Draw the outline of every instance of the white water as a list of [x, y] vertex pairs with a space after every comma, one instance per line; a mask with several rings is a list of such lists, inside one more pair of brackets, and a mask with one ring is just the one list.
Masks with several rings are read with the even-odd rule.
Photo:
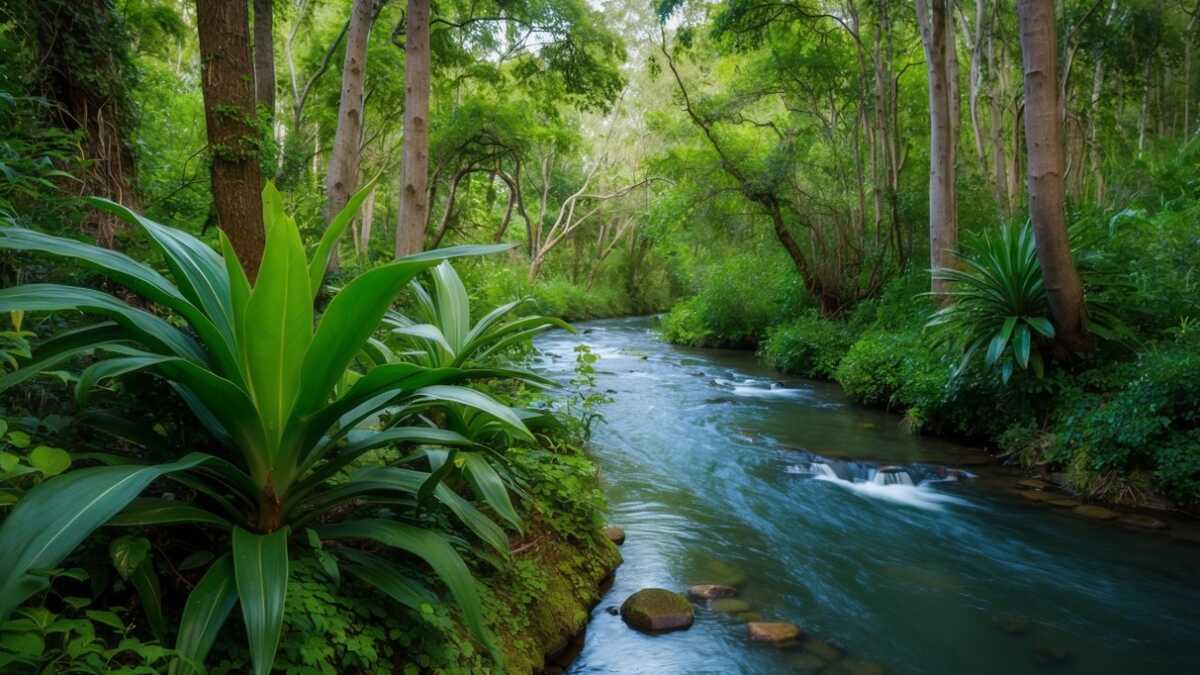
[[832, 483], [862, 497], [881, 500], [930, 511], [942, 511], [948, 505], [975, 507], [970, 501], [942, 493], [929, 487], [931, 481], [925, 481], [915, 486], [906, 472], [898, 472], [890, 476], [891, 479], [908, 482], [881, 483], [877, 481], [882, 474], [887, 481], [888, 475], [877, 473], [875, 479], [869, 482], [858, 482], [838, 477], [832, 468], [826, 464], [817, 462], [810, 465], [810, 472], [816, 480]]

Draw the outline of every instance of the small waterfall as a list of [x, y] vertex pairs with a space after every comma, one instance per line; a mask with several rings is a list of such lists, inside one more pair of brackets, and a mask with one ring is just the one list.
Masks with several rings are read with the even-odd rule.
[[838, 477], [835, 471], [828, 464], [817, 462], [810, 464], [810, 470], [814, 475], [837, 479]]
[[886, 466], [879, 469], [872, 479], [873, 483], [879, 485], [906, 485], [911, 486], [914, 484], [910, 475], [900, 467], [892, 466]]

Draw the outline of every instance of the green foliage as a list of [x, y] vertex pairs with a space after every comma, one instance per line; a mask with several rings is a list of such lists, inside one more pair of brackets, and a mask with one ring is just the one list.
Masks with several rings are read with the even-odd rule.
[[778, 259], [767, 264], [757, 255], [740, 255], [729, 258], [708, 272], [695, 295], [675, 305], [662, 322], [663, 337], [670, 342], [692, 346], [725, 347], [743, 347], [755, 345], [766, 333], [770, 326], [796, 315], [807, 297], [794, 270]]
[[519, 299], [497, 307], [473, 323], [467, 291], [458, 275], [449, 263], [445, 262], [431, 270], [432, 290], [428, 291], [415, 280], [410, 285], [417, 302], [416, 320], [393, 310], [386, 313], [384, 322], [412, 351], [405, 353], [419, 363], [431, 367], [494, 364], [512, 345], [524, 345], [540, 332], [555, 326], [573, 332], [569, 324], [550, 316], [509, 317], [526, 299]]
[[950, 285], [948, 305], [933, 314], [925, 326], [935, 331], [941, 341], [956, 344], [964, 354], [955, 372], [962, 372], [977, 353], [984, 353], [987, 365], [999, 369], [1003, 381], [1007, 383], [1016, 368], [1031, 369], [1039, 377], [1043, 376], [1045, 367], [1039, 343], [1054, 339], [1054, 328], [1047, 317], [1048, 307], [1032, 226], [1003, 225], [997, 238], [986, 233], [977, 247], [968, 255], [960, 256], [964, 269], [947, 268], [934, 270], [933, 277]]
[[853, 335], [843, 323], [823, 319], [813, 310], [792, 321], [769, 329], [767, 339], [760, 349], [760, 356], [770, 365], [783, 372], [818, 379], [831, 379], [839, 364], [853, 343]]
[[1196, 431], [1200, 426], [1200, 352], [1195, 339], [1177, 341], [1139, 355], [1136, 361], [1119, 366], [1100, 387], [1082, 387], [1070, 392], [1058, 409], [1056, 443], [1047, 456], [1052, 460], [1069, 463], [1085, 457], [1078, 467], [1094, 475], [1143, 467], [1153, 472], [1155, 480], [1175, 499], [1190, 502], [1200, 500], [1200, 492], [1196, 491], [1200, 477], [1200, 455], [1196, 455]]
[[[331, 244], [351, 215], [336, 216], [311, 261], [305, 253], [295, 223], [283, 213], [280, 196], [269, 184], [263, 195], [268, 242], [253, 288], [222, 234], [223, 257], [184, 232], [153, 223], [110, 202], [95, 202], [145, 230], [158, 248], [174, 281], [122, 254], [14, 227], [0, 231], [0, 247], [76, 258], [177, 316], [174, 324], [97, 290], [54, 284], [15, 286], [0, 291], [0, 310], [51, 312], [82, 310], [110, 320], [47, 338], [33, 350], [34, 356], [3, 379], [6, 389], [82, 354], [94, 357], [77, 381], [76, 399], [85, 406], [98, 385], [133, 372], [149, 371], [171, 383], [225, 455], [169, 453], [170, 463], [144, 464], [141, 457], [106, 459], [110, 465], [72, 470], [27, 492], [0, 527], [0, 562], [10, 571], [0, 588], [0, 615], [5, 615], [48, 583], [32, 571], [57, 565], [96, 529], [117, 516], [122, 525], [201, 524], [232, 534], [232, 566], [220, 558], [187, 601], [180, 630], [181, 657], [201, 662], [238, 595], [258, 673], [271, 670], [288, 581], [286, 537], [292, 527], [333, 514], [348, 515], [365, 505], [365, 495], [390, 500], [410, 521], [435, 502], [447, 508], [470, 530], [502, 551], [507, 546], [499, 526], [440, 483], [442, 475], [397, 467], [345, 478], [342, 471], [373, 448], [392, 443], [429, 443], [457, 448], [471, 442], [456, 433], [430, 428], [423, 418], [444, 403], [481, 408], [528, 438], [529, 432], [513, 412], [483, 394], [451, 383], [482, 377], [527, 377], [510, 371], [431, 368], [410, 363], [367, 364], [364, 373], [354, 369], [360, 353], [390, 303], [416, 274], [451, 256], [489, 252], [492, 248], [449, 249], [405, 259], [362, 273], [332, 298], [314, 331], [313, 303]], [[423, 559], [452, 590], [469, 626], [485, 641], [473, 581], [459, 557], [440, 534], [411, 524], [369, 517], [324, 526], [323, 537], [375, 541]], [[411, 607], [410, 583], [372, 570], [383, 569], [347, 546], [349, 571], [376, 584], [385, 593]], [[190, 504], [134, 499], [158, 477], [171, 475], [198, 494]], [[363, 421], [385, 411], [390, 416], [388, 430], [354, 429]], [[64, 503], [85, 504], [77, 514]], [[139, 593], [155, 592], [148, 584]]]
[[[112, 606], [103, 609], [95, 606], [92, 598], [72, 595], [54, 598], [57, 610], [39, 604], [22, 607], [8, 620], [0, 624], [0, 670], [15, 675], [58, 672], [103, 675], [155, 674], [164, 671], [175, 652], [160, 645], [141, 641], [120, 614], [125, 608]], [[48, 571], [58, 586], [78, 585], [89, 578], [83, 569], [61, 569]]]

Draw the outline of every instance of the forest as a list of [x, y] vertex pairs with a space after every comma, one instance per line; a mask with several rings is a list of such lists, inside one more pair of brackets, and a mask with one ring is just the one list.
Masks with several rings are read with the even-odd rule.
[[[1200, 406], [1200, 2], [1175, 0], [0, 0], [0, 673], [831, 673], [1174, 673], [1196, 663], [1200, 608]], [[903, 607], [929, 610], [925, 624], [898, 615]]]

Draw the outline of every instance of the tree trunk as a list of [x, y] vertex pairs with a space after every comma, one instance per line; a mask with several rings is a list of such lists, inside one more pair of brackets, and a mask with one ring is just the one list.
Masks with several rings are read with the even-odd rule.
[[[11, 4], [27, 6], [38, 50], [36, 78], [39, 93], [53, 103], [54, 123], [70, 132], [81, 131], [80, 151], [88, 165], [77, 188], [79, 194], [101, 196], [135, 209], [141, 208], [136, 189], [135, 160], [127, 136], [131, 128], [133, 107], [129, 97], [130, 69], [129, 36], [122, 22], [114, 16], [109, 0], [41, 0], [34, 2]], [[110, 214], [94, 211], [86, 224], [101, 245], [112, 246], [121, 221]]]
[[249, 278], [253, 280], [256, 276], [265, 243], [261, 198], [262, 180], [259, 162], [259, 140], [255, 123], [255, 105], [247, 10], [247, 3], [218, 0], [197, 0], [197, 16], [207, 137], [211, 151], [211, 180], [218, 225], [226, 232]]
[[360, 226], [356, 231], [356, 253], [365, 263], [369, 258], [371, 234], [375, 207], [376, 191], [372, 190], [362, 204]]
[[269, 121], [274, 119], [275, 109], [275, 76], [273, 26], [273, 8], [274, 0], [254, 0], [254, 66], [256, 101], [257, 105], [265, 109]]
[[1054, 0], [1019, 0], [1018, 7], [1021, 44], [1024, 68], [1025, 124], [1031, 216], [1036, 236], [1038, 256], [1057, 342], [1070, 351], [1084, 351], [1091, 345], [1086, 329], [1086, 312], [1083, 288], [1072, 259], [1066, 225], [1061, 124], [1057, 99], [1057, 51], [1055, 29]]
[[397, 257], [420, 252], [424, 247], [425, 227], [429, 205], [427, 200], [429, 137], [428, 121], [431, 89], [430, 30], [430, 0], [408, 0], [406, 17], [404, 134], [402, 156], [402, 185], [396, 235], [395, 252]]
[[[955, 108], [951, 100], [951, 86], [948, 56], [953, 39], [947, 36], [947, 0], [917, 0], [916, 7], [926, 56], [929, 83], [930, 145], [929, 218], [931, 269], [936, 270], [953, 266], [953, 255], [957, 245], [957, 216], [954, 191], [954, 123], [952, 115]], [[932, 282], [932, 291], [940, 304], [946, 302], [948, 289], [945, 282], [935, 278]]]
[[[326, 206], [325, 223], [327, 227], [331, 221], [345, 206], [357, 186], [360, 161], [360, 141], [362, 137], [364, 111], [363, 107], [364, 87], [367, 64], [367, 48], [372, 21], [374, 0], [355, 0], [348, 29], [337, 123], [326, 182]], [[334, 253], [329, 260], [329, 269], [336, 270], [338, 265], [335, 245]]]

